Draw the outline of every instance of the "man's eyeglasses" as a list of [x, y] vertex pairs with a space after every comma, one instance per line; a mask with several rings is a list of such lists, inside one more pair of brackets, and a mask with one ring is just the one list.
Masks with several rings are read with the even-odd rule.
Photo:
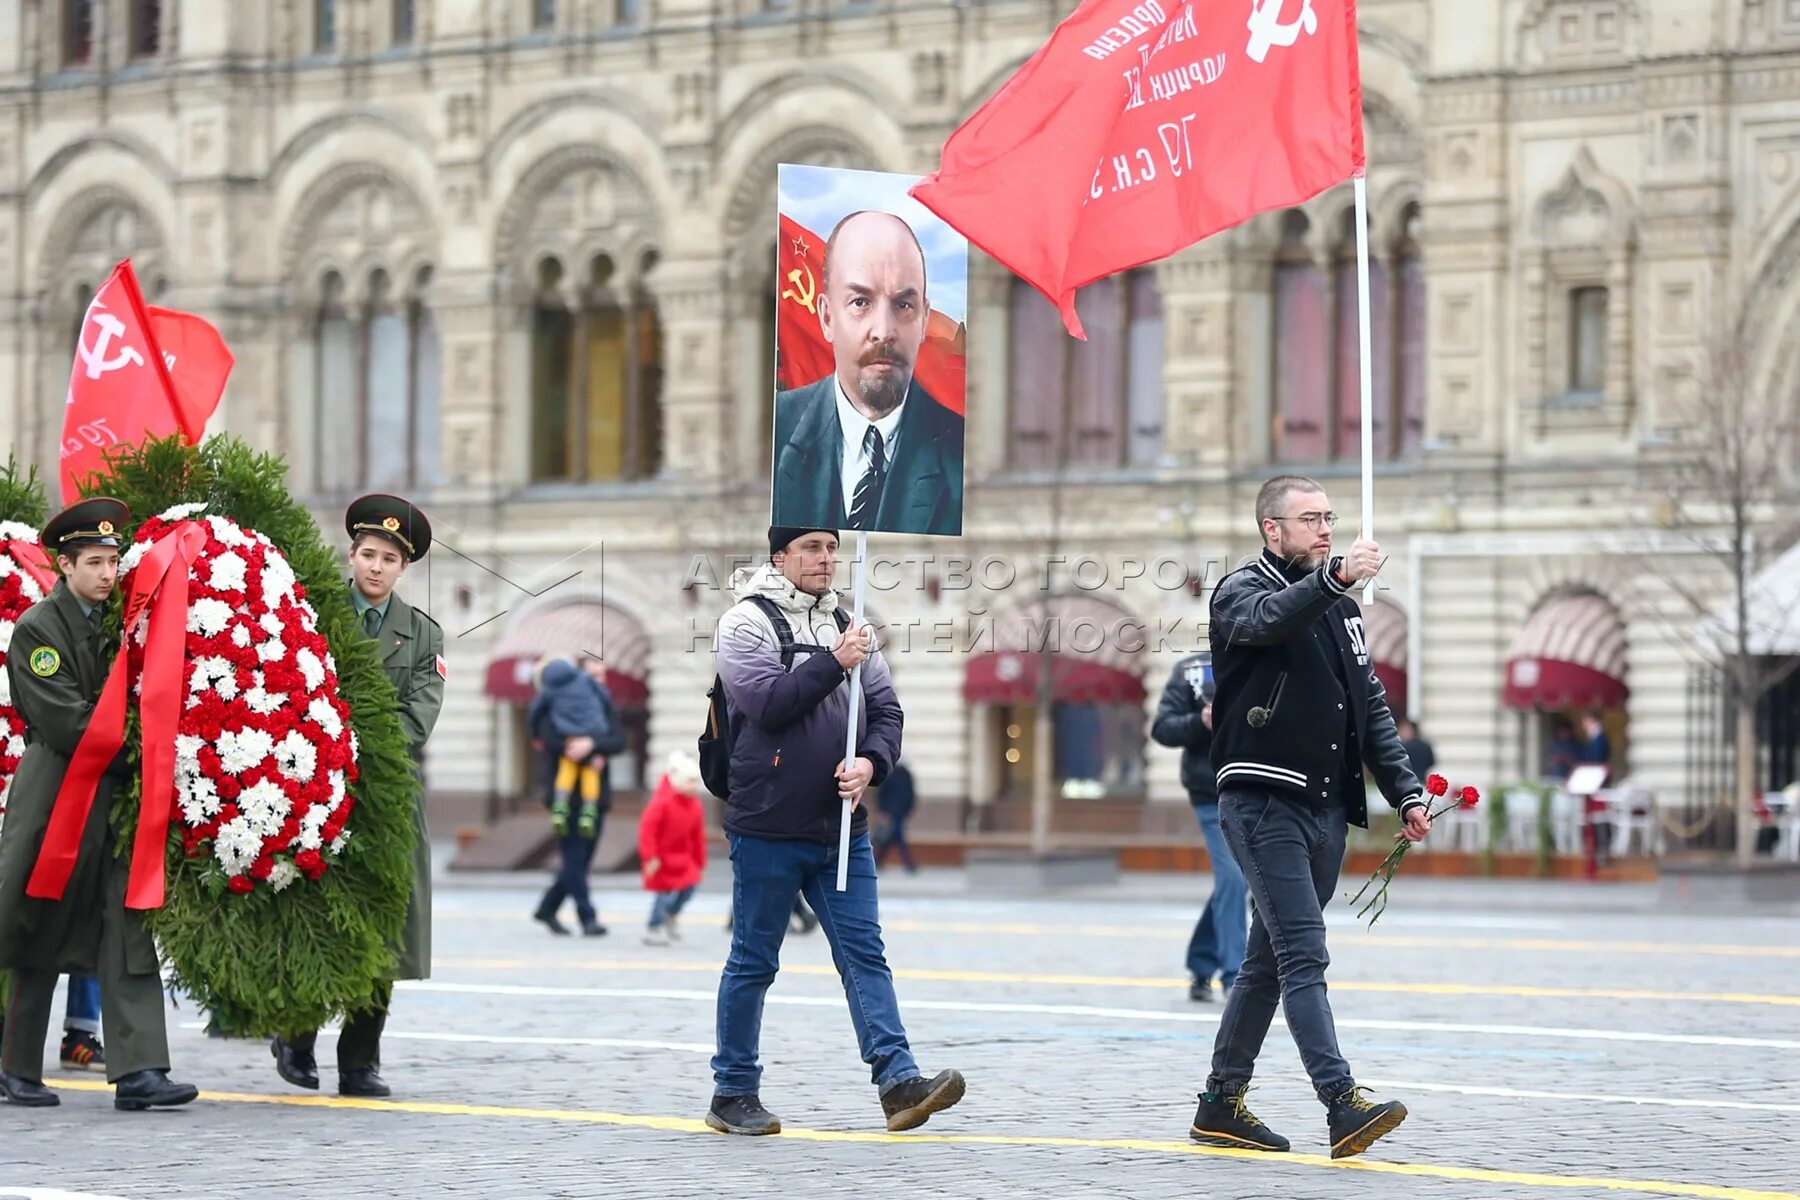
[[1306, 512], [1293, 517], [1278, 517], [1273, 519], [1284, 521], [1297, 521], [1301, 523], [1308, 529], [1316, 532], [1323, 528], [1329, 529], [1335, 527], [1339, 516], [1334, 512]]

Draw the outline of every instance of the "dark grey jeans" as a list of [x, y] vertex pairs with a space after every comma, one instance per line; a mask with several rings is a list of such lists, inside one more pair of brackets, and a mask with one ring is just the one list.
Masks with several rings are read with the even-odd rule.
[[1215, 1094], [1234, 1091], [1248, 1083], [1279, 1002], [1317, 1095], [1325, 1104], [1355, 1084], [1348, 1064], [1340, 1054], [1324, 976], [1329, 963], [1323, 909], [1337, 885], [1346, 843], [1346, 818], [1340, 803], [1317, 808], [1279, 791], [1229, 787], [1220, 793], [1220, 827], [1249, 885], [1253, 914], [1246, 957], [1226, 1003], [1216, 1041], [1207, 1090]]

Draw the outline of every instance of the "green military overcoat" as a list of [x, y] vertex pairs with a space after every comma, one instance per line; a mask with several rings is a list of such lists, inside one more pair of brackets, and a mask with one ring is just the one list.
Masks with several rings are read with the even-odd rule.
[[446, 678], [443, 662], [444, 639], [440, 626], [429, 616], [393, 594], [378, 636], [383, 665], [399, 696], [400, 714], [420, 785], [413, 790], [418, 841], [415, 849], [413, 890], [400, 949], [397, 979], [428, 979], [431, 959], [431, 919], [432, 903], [430, 843], [426, 824], [421, 765], [425, 746], [442, 710]]
[[33, 605], [17, 622], [8, 654], [7, 670], [12, 700], [26, 722], [28, 745], [8, 793], [8, 809], [0, 846], [0, 967], [100, 975], [103, 951], [112, 970], [134, 975], [157, 972], [156, 948], [139, 912], [124, 910], [115, 943], [102, 946], [103, 913], [110, 902], [122, 908], [130, 861], [116, 853], [116, 840], [109, 824], [116, 792], [129, 778], [110, 770], [101, 776], [80, 843], [77, 862], [60, 902], [28, 898], [25, 892], [48, 827], [58, 790], [88, 724], [116, 648], [91, 631], [78, 600], [61, 580], [47, 597]]

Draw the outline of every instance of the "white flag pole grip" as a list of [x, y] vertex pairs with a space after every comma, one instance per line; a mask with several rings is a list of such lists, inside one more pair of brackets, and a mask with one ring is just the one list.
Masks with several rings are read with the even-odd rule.
[[[862, 699], [861, 676], [862, 668], [860, 664], [851, 671], [847, 726], [843, 761], [847, 767], [855, 762], [857, 732]], [[856, 556], [853, 561], [853, 605], [850, 629], [854, 630], [862, 624], [864, 607], [867, 531], [858, 531]], [[847, 799], [842, 801], [838, 849], [836, 887], [839, 892], [847, 890], [848, 871], [853, 813], [851, 802]]]

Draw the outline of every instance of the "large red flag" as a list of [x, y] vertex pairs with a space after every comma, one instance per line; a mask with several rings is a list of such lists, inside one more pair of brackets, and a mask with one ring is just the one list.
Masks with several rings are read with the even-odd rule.
[[[825, 339], [818, 320], [818, 298], [823, 286], [823, 265], [826, 240], [782, 214], [779, 218], [778, 262], [776, 387], [781, 390], [803, 387], [833, 373], [835, 366], [832, 346]], [[915, 366], [915, 377], [919, 384], [944, 406], [959, 414], [964, 412], [966, 385], [965, 329], [962, 324], [933, 309], [928, 318], [926, 338]]]
[[181, 433], [189, 442], [197, 442], [223, 391], [233, 360], [215, 328], [192, 314], [146, 306], [129, 260], [122, 261], [93, 296], [84, 320], [70, 378], [60, 454], [60, 477], [63, 500], [71, 503], [78, 495], [78, 480], [103, 468], [105, 450]]
[[1153, 262], [1265, 210], [1297, 204], [1363, 170], [1364, 162], [1355, 0], [1085, 0], [1035, 56], [949, 138], [939, 170], [911, 189], [914, 196], [1057, 305], [1071, 334], [1083, 336], [1073, 301], [1078, 288], [1122, 270]]

